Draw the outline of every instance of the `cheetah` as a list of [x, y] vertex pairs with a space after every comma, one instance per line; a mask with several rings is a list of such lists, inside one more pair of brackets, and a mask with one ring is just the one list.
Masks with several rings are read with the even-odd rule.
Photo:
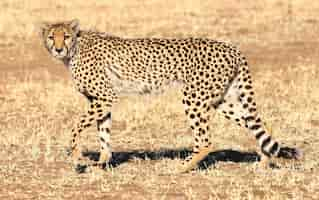
[[249, 130], [256, 140], [259, 146], [259, 150], [262, 166], [267, 165], [271, 157], [283, 157], [291, 159], [297, 159], [301, 158], [301, 152], [297, 148], [281, 147], [279, 143], [271, 137], [257, 111], [252, 84], [252, 79], [246, 59], [237, 48], [227, 43], [204, 38], [163, 39], [151, 38], [133, 39], [123, 38], [95, 31], [80, 30], [78, 19], [55, 23], [42, 23], [40, 30], [44, 45], [51, 55], [60, 60], [65, 64], [71, 73], [76, 89], [86, 97], [89, 103], [89, 107], [72, 129], [71, 152], [71, 158], [76, 168], [79, 164], [81, 159], [81, 153], [78, 142], [81, 132], [96, 123], [100, 142], [100, 156], [96, 166], [103, 166], [110, 161], [112, 154], [110, 144], [111, 122], [111, 107], [118, 99], [119, 94], [130, 93], [144, 94], [153, 91], [159, 90], [177, 81], [182, 84], [182, 100], [193, 136], [193, 147], [192, 154], [183, 161], [181, 172], [187, 172], [197, 167], [198, 163], [206, 157], [212, 150], [209, 122], [213, 110], [223, 115], [228, 119]]

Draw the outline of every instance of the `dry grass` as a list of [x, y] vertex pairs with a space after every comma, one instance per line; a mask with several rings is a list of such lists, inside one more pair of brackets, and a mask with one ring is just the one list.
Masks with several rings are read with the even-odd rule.
[[[287, 4], [284, 0], [257, 1], [242, 1], [228, 0], [218, 4], [212, 1], [124, 1], [102, 0], [87, 4], [77, 0], [67, 3], [63, 1], [41, 1], [37, 0], [23, 1], [14, 0], [0, 2], [0, 70], [0, 199], [132, 199], [215, 199], [319, 199], [318, 147], [319, 115], [319, 95], [318, 42], [316, 37], [319, 30], [316, 15], [319, 10], [319, 3], [312, 1], [291, 0]], [[70, 138], [70, 130], [78, 115], [86, 110], [86, 102], [73, 88], [66, 69], [46, 53], [35, 33], [35, 25], [41, 20], [57, 20], [75, 18], [79, 18], [85, 28], [91, 27], [128, 37], [182, 37], [193, 36], [215, 38], [234, 42], [240, 46], [250, 62], [254, 77], [258, 103], [261, 114], [273, 131], [273, 136], [289, 146], [297, 146], [303, 150], [305, 155], [304, 160], [297, 162], [274, 160], [280, 168], [264, 171], [256, 168], [256, 163], [247, 161], [255, 158], [255, 141], [246, 131], [216, 115], [211, 122], [216, 152], [213, 152], [199, 170], [183, 175], [174, 172], [192, 141], [191, 133], [187, 126], [179, 96], [178, 90], [170, 90], [162, 95], [154, 96], [131, 96], [123, 98], [114, 108], [114, 128], [112, 134], [112, 145], [115, 153], [112, 167], [105, 172], [96, 170], [80, 175], [75, 173], [65, 152]], [[82, 135], [82, 144], [95, 151], [99, 147], [96, 138], [96, 131], [94, 127]]]

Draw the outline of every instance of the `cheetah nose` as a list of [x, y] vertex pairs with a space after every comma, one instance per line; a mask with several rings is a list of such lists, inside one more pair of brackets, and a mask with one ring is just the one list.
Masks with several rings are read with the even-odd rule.
[[57, 48], [55, 49], [57, 53], [61, 53], [63, 49], [64, 48]]

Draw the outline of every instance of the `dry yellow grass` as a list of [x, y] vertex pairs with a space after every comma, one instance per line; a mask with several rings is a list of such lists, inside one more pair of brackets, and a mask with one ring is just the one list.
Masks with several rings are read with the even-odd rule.
[[[77, 0], [71, 2], [30, 0], [26, 1], [11, 0], [0, 2], [0, 199], [132, 199], [215, 199], [319, 199], [318, 147], [319, 115], [319, 99], [318, 38], [318, 20], [316, 16], [319, 10], [319, 3], [312, 1], [292, 0], [288, 2], [281, 0], [259, 1], [241, 1], [229, 0], [218, 3], [211, 1], [155, 1], [129, 1], [99, 0], [92, 4]], [[300, 147], [305, 155], [303, 160], [296, 162], [281, 160], [274, 160], [279, 168], [265, 171], [256, 168], [256, 163], [248, 161], [256, 158], [255, 152], [255, 141], [247, 132], [217, 115], [211, 121], [213, 136], [212, 140], [216, 150], [208, 157], [199, 170], [186, 174], [175, 174], [176, 168], [192, 142], [192, 136], [183, 113], [179, 91], [172, 89], [161, 95], [155, 96], [131, 96], [123, 98], [114, 108], [114, 128], [112, 132], [112, 143], [115, 159], [111, 168], [104, 172], [96, 170], [80, 175], [74, 172], [65, 151], [68, 146], [71, 128], [80, 113], [86, 110], [86, 101], [74, 90], [66, 69], [46, 53], [36, 33], [35, 25], [42, 20], [59, 20], [78, 18], [85, 28], [94, 28], [127, 37], [182, 37], [193, 36], [214, 38], [233, 42], [239, 45], [250, 62], [260, 111], [264, 119], [273, 131], [273, 136], [287, 145]], [[90, 130], [82, 135], [82, 144], [92, 150], [98, 150], [95, 128]], [[218, 161], [213, 165], [213, 158]]]

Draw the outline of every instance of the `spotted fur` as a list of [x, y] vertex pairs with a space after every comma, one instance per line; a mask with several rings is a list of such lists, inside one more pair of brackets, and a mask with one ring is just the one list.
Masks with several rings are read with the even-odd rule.
[[[236, 47], [226, 43], [207, 39], [196, 38], [178, 39], [126, 39], [101, 33], [80, 30], [78, 22], [74, 20], [70, 22], [44, 24], [42, 28], [42, 34], [45, 46], [53, 56], [63, 61], [69, 68], [78, 91], [86, 96], [90, 103], [89, 110], [81, 116], [79, 121], [72, 130], [73, 138], [71, 144], [73, 160], [76, 164], [80, 156], [78, 145], [78, 139], [81, 132], [95, 123], [97, 123], [101, 146], [101, 154], [99, 162], [101, 164], [109, 161], [112, 155], [110, 147], [111, 115], [111, 109], [113, 102], [117, 100], [117, 95], [123, 93], [137, 93], [142, 94], [159, 90], [174, 82], [180, 82], [183, 86], [182, 92], [183, 96], [182, 102], [185, 107], [185, 112], [194, 135], [194, 141], [193, 154], [186, 161], [184, 171], [191, 170], [210, 152], [211, 148], [209, 120], [213, 109], [239, 125], [248, 129], [256, 139], [260, 147], [263, 157], [267, 158], [284, 154], [281, 150], [279, 143], [272, 138], [265, 128], [257, 111], [252, 84], [252, 79], [246, 59]], [[283, 148], [286, 152], [290, 152], [290, 158], [299, 158], [299, 150]]]

